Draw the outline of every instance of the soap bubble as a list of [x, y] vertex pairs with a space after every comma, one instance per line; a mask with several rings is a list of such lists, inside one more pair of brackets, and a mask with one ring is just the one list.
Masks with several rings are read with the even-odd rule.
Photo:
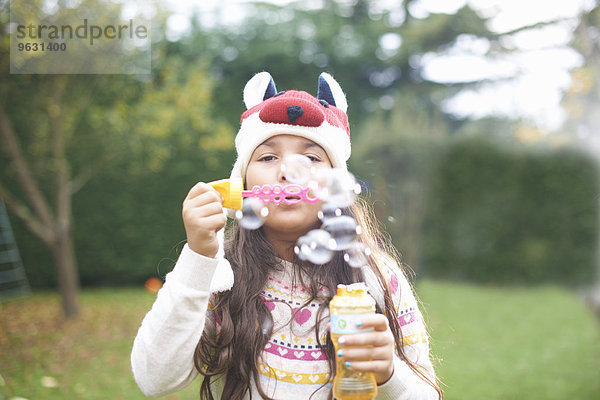
[[319, 229], [314, 229], [299, 239], [294, 249], [295, 252], [301, 260], [306, 260], [314, 264], [324, 264], [330, 261], [333, 256], [333, 250], [334, 242], [329, 232]]
[[281, 166], [281, 170], [284, 174], [287, 180], [291, 183], [299, 184], [301, 185], [306, 183], [310, 178], [314, 169], [311, 160], [306, 156], [299, 154], [294, 154], [286, 156]]
[[338, 217], [327, 219], [323, 224], [322, 228], [330, 234], [335, 243], [334, 250], [344, 250], [349, 248], [352, 244], [356, 237], [361, 231], [354, 218], [342, 215]]
[[361, 191], [360, 185], [356, 181], [353, 175], [345, 169], [339, 168], [323, 169], [318, 171], [315, 175], [314, 181], [312, 181], [312, 185], [316, 187], [318, 196], [323, 201], [333, 204], [340, 208], [348, 207], [353, 203], [357, 196]]
[[354, 241], [344, 253], [344, 259], [351, 267], [358, 268], [368, 265], [368, 259], [371, 254], [371, 250], [362, 243]]
[[319, 219], [323, 222], [331, 218], [338, 217], [342, 215], [342, 209], [337, 206], [337, 205], [329, 203], [324, 203], [321, 210], [318, 211], [318, 215]]
[[254, 230], [260, 228], [263, 224], [268, 214], [268, 210], [264, 203], [258, 198], [251, 197], [243, 200], [242, 209], [236, 211], [235, 216], [242, 228], [250, 230]]
[[262, 322], [261, 326], [263, 335], [268, 338], [270, 338], [272, 333], [274, 324], [273, 325], [273, 320], [270, 316], [270, 314], [265, 316]]

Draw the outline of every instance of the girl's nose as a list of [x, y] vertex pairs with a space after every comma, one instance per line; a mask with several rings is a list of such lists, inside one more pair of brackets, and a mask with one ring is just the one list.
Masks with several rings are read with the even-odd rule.
[[278, 174], [277, 179], [278, 182], [285, 182], [287, 181], [286, 174], [286, 164], [282, 161], [279, 166]]

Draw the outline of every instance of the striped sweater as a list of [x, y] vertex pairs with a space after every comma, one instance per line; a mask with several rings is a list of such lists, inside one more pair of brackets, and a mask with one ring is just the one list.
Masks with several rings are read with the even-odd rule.
[[[193, 252], [186, 245], [173, 270], [167, 276], [165, 284], [158, 294], [155, 303], [144, 319], [134, 341], [131, 358], [134, 377], [144, 393], [149, 396], [161, 396], [181, 390], [198, 376], [193, 360], [194, 349], [205, 327], [210, 332], [219, 332], [219, 322], [210, 308], [210, 282], [219, 260], [204, 257]], [[272, 334], [259, 361], [259, 377], [262, 387], [274, 399], [308, 399], [311, 395], [314, 400], [327, 399], [332, 385], [327, 356], [320, 348], [319, 343], [325, 343], [328, 327], [328, 311], [326, 306], [319, 317], [319, 306], [330, 295], [325, 288], [320, 290], [318, 298], [306, 304], [310, 297], [303, 287], [294, 284], [288, 263], [283, 270], [274, 272], [269, 278], [262, 294], [264, 300], [273, 317]], [[411, 360], [422, 366], [433, 375], [433, 368], [429, 360], [428, 339], [418, 306], [410, 286], [402, 274], [389, 268], [388, 277], [403, 336], [404, 351]], [[416, 376], [406, 363], [396, 357], [394, 373], [389, 381], [379, 386], [377, 399], [434, 399], [438, 396], [431, 387]], [[221, 393], [224, 379], [213, 379], [213, 393]], [[260, 397], [253, 381], [251, 398], [256, 399]], [[318, 333], [314, 330], [318, 318], [322, 320]], [[375, 299], [379, 301], [377, 290], [373, 290]]]

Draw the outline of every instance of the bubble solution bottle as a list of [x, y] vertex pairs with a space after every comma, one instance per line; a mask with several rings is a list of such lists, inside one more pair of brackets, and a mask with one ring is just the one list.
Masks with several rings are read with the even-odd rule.
[[356, 324], [361, 318], [375, 314], [375, 301], [368, 293], [368, 289], [364, 283], [356, 283], [347, 286], [341, 284], [337, 286], [337, 293], [330, 302], [330, 308], [331, 338], [336, 351], [336, 374], [333, 384], [333, 395], [336, 399], [345, 400], [369, 400], [377, 397], [377, 384], [373, 373], [353, 371], [345, 366], [345, 362], [337, 356], [339, 345], [338, 341], [341, 335], [351, 334], [369, 331], [364, 329], [359, 330]]

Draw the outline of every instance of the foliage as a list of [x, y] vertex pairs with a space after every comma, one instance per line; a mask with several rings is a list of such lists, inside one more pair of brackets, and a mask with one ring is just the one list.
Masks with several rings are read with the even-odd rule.
[[478, 136], [453, 142], [436, 165], [429, 190], [424, 232], [423, 266], [428, 276], [486, 283], [548, 283], [583, 284], [594, 277], [593, 268], [596, 260], [598, 211], [597, 202], [599, 192], [597, 164], [591, 159], [573, 150], [563, 149], [547, 153], [510, 149]]
[[[160, 258], [169, 254], [169, 250], [184, 238], [179, 207], [187, 191], [196, 181], [221, 178], [230, 169], [233, 145], [233, 128], [214, 111], [212, 99], [213, 83], [205, 62], [197, 59], [193, 66], [186, 64], [176, 55], [165, 56], [164, 44], [157, 40], [153, 47], [154, 64], [160, 66], [150, 76], [96, 75], [8, 75], [8, 56], [2, 58], [1, 105], [6, 109], [30, 167], [45, 196], [52, 205], [56, 198], [57, 185], [52, 150], [51, 116], [61, 114], [65, 133], [65, 151], [71, 178], [69, 184], [73, 205], [72, 209], [74, 238], [81, 280], [84, 284], [121, 283], [139, 282], [156, 273]], [[56, 282], [51, 257], [38, 238], [32, 235], [19, 219], [11, 218], [17, 241], [31, 284], [35, 287], [53, 286]], [[16, 170], [6, 157], [0, 156], [0, 181], [17, 197], [24, 197], [16, 181]], [[54, 95], [59, 82], [64, 88], [65, 96], [58, 101]], [[6, 35], [2, 35], [3, 53], [8, 55]], [[168, 262], [162, 271], [163, 275], [172, 266]]]
[[[340, 82], [349, 99], [349, 113], [351, 128], [362, 123], [368, 114], [380, 108], [380, 99], [385, 96], [405, 95], [414, 99], [429, 110], [440, 107], [438, 103], [454, 88], [425, 80], [422, 74], [422, 59], [425, 54], [442, 52], [452, 47], [459, 35], [471, 35], [495, 41], [499, 38], [486, 28], [485, 20], [468, 6], [461, 8], [455, 15], [433, 14], [425, 18], [416, 18], [406, 11], [412, 0], [382, 6], [379, 1], [367, 0], [349, 1], [324, 0], [321, 7], [311, 7], [301, 0], [283, 6], [270, 3], [251, 3], [246, 9], [248, 17], [234, 26], [223, 25], [216, 20], [212, 29], [196, 24], [191, 34], [170, 46], [169, 50], [175, 53], [183, 53], [189, 61], [203, 55], [211, 60], [211, 70], [215, 73], [216, 83], [215, 104], [231, 122], [238, 121], [243, 108], [240, 93], [245, 83], [253, 74], [265, 70], [272, 74], [280, 90], [292, 88], [316, 93], [318, 75], [323, 71], [330, 72]], [[353, 130], [354, 137], [362, 134], [362, 130]], [[225, 5], [216, 14], [228, 12]]]
[[[234, 133], [229, 125], [213, 117], [211, 100], [212, 84], [201, 64], [194, 69], [187, 69], [173, 56], [151, 81], [124, 84], [115, 103], [108, 107], [98, 104], [82, 117], [87, 123], [75, 136], [78, 140], [96, 143], [103, 135], [112, 137], [112, 141], [106, 146], [97, 145], [96, 149], [113, 155], [114, 159], [95, 173], [94, 177], [75, 195], [73, 207], [75, 241], [82, 285], [142, 282], [151, 275], [164, 275], [173, 265], [170, 261], [160, 261], [162, 257], [177, 257], [172, 250], [185, 237], [181, 221], [180, 206], [188, 190], [199, 180], [208, 181], [219, 178], [228, 172], [227, 164], [218, 161], [230, 159]], [[17, 238], [31, 284], [37, 287], [52, 284], [54, 278], [47, 263], [36, 261], [44, 258], [26, 232], [19, 231]], [[109, 94], [99, 87], [95, 92], [96, 97], [101, 99]]]
[[438, 110], [422, 106], [418, 100], [408, 95], [402, 95], [395, 99], [393, 108], [390, 113], [380, 111], [367, 118], [359, 128], [364, 134], [353, 141], [353, 155], [350, 161], [350, 168], [367, 189], [368, 195], [373, 202], [375, 211], [402, 257], [403, 262], [419, 272], [418, 260], [423, 233], [422, 228], [423, 208], [431, 167], [444, 142], [444, 138], [449, 134], [450, 126]]
[[[348, 1], [324, 0], [318, 9], [300, 1], [284, 5], [255, 2], [246, 4], [247, 15], [239, 24], [225, 25], [218, 18], [229, 11], [224, 1], [209, 27], [193, 20], [191, 34], [171, 43], [163, 38], [168, 14], [158, 13], [153, 22], [152, 76], [146, 78], [111, 75], [66, 76], [68, 97], [62, 104], [51, 105], [53, 77], [40, 75], [0, 76], [0, 101], [8, 109], [32, 167], [51, 203], [54, 199], [53, 166], [46, 161], [51, 148], [47, 130], [49, 109], [62, 111], [71, 131], [67, 151], [77, 190], [73, 198], [74, 239], [82, 283], [86, 285], [135, 283], [151, 275], [164, 275], [170, 269], [184, 238], [179, 206], [188, 189], [198, 180], [208, 181], [228, 176], [233, 159], [233, 134], [243, 108], [241, 92], [246, 81], [257, 71], [270, 70], [280, 89], [295, 88], [316, 92], [318, 73], [328, 70], [341, 82], [349, 100], [349, 113], [353, 144], [351, 167], [370, 189], [375, 208], [407, 262], [421, 272], [423, 216], [431, 170], [447, 138], [458, 132], [480, 131], [481, 126], [451, 119], [441, 111], [442, 101], [465, 86], [479, 82], [451, 85], [428, 81], [421, 71], [426, 57], [449, 52], [464, 38], [487, 40], [490, 44], [486, 57], [507, 52], [500, 35], [488, 30], [485, 18], [466, 5], [454, 14], [434, 14], [416, 17], [410, 13], [410, 0], [382, 7], [379, 1], [368, 0]], [[30, 281], [35, 287], [55, 285], [48, 254], [18, 220], [11, 218]], [[4, 158], [0, 157], [0, 177], [17, 195], [21, 194], [14, 183], [14, 174]], [[486, 125], [493, 132], [504, 132], [509, 123], [502, 119]], [[0, 64], [8, 72], [8, 54], [4, 51]], [[0, 35], [4, 48], [8, 48], [8, 35]], [[2, 33], [8, 21], [0, 20]]]
[[[597, 372], [600, 367], [600, 331], [590, 312], [568, 291], [552, 287], [493, 289], [423, 280], [417, 286], [428, 322], [435, 367], [444, 384], [445, 398], [451, 400], [525, 398], [549, 400], [571, 398], [586, 400], [596, 399], [600, 390]], [[0, 305], [0, 356], [1, 374], [5, 382], [0, 377], [0, 398], [23, 397], [27, 399], [63, 400], [144, 399], [131, 374], [129, 356], [134, 336], [143, 317], [151, 306], [154, 296], [140, 289], [84, 289], [81, 298], [82, 308], [80, 317], [65, 322], [60, 314], [60, 299], [54, 293], [38, 293], [30, 298]], [[193, 385], [167, 399], [195, 400], [199, 398], [198, 379]]]
[[582, 15], [576, 28], [573, 33], [572, 46], [582, 55], [583, 64], [571, 71], [571, 85], [564, 95], [562, 104], [568, 114], [568, 118], [562, 130], [564, 135], [581, 142], [586, 149], [598, 156], [599, 150], [597, 135], [597, 131], [600, 124], [600, 113], [598, 112], [600, 100], [600, 46], [598, 46], [598, 27], [600, 23], [600, 3], [596, 1], [593, 8], [589, 12]]

